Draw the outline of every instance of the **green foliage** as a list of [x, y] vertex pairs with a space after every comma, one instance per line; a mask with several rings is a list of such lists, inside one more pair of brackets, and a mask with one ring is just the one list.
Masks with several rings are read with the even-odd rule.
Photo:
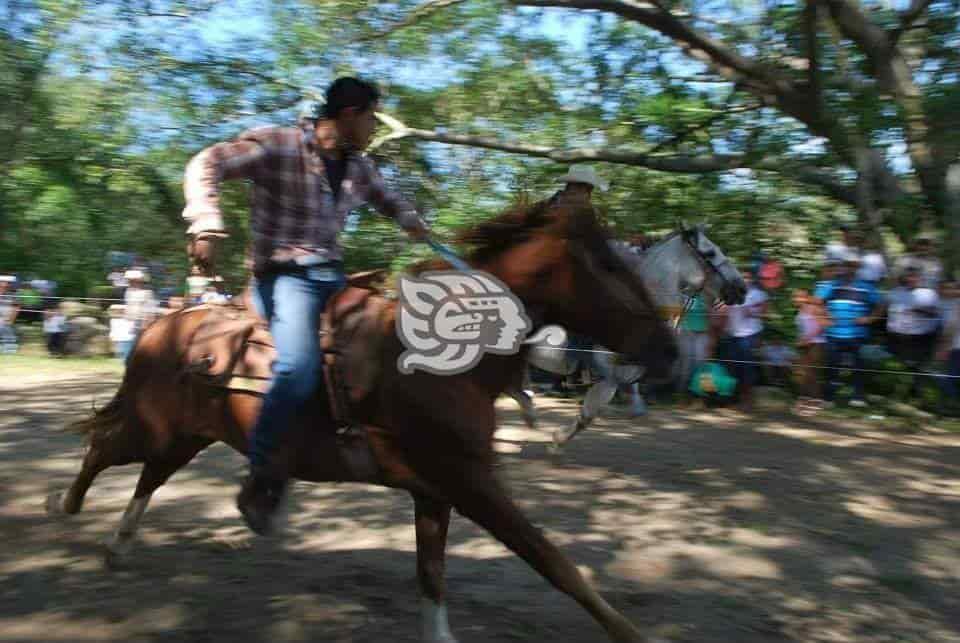
[[[201, 2], [127, 0], [52, 2], [11, 2], [6, 22], [0, 22], [0, 270], [57, 280], [66, 294], [84, 295], [104, 284], [106, 252], [126, 250], [168, 265], [167, 285], [181, 289], [186, 275], [181, 177], [187, 160], [202, 148], [257, 124], [290, 124], [303, 93], [319, 93], [336, 74], [359, 72], [379, 80], [387, 91], [383, 108], [410, 125], [558, 147], [625, 147], [689, 155], [741, 152], [751, 147], [760, 158], [783, 156], [836, 173], [841, 164], [834, 150], [795, 151], [810, 133], [726, 84], [695, 84], [681, 79], [701, 72], [694, 62], [678, 63], [677, 47], [633, 23], [604, 16], [520, 10], [498, 0], [463, 1], [424, 15], [406, 29], [390, 30], [422, 3], [416, 0], [394, 2], [303, 0]], [[758, 248], [785, 261], [792, 287], [813, 283], [819, 251], [833, 232], [837, 217], [852, 217], [852, 210], [778, 172], [667, 174], [625, 165], [598, 165], [613, 188], [596, 199], [617, 233], [669, 230], [679, 219], [710, 224], [710, 235], [741, 264]], [[386, 175], [430, 217], [439, 236], [496, 213], [523, 192], [540, 199], [553, 192], [564, 166], [542, 159], [407, 140], [392, 141], [376, 152]], [[755, 3], [733, 3], [714, 10], [764, 18], [715, 22], [716, 36], [753, 38], [770, 44], [758, 57], [778, 69], [805, 52], [797, 4], [766, 9]], [[957, 149], [957, 85], [943, 82], [956, 67], [955, 30], [947, 2], [933, 4], [929, 24], [931, 71], [924, 98], [936, 132]], [[397, 268], [428, 253], [423, 247], [410, 245], [391, 222], [365, 211], [356, 230], [344, 236], [349, 269]], [[868, 139], [896, 137], [900, 122], [875, 89], [852, 92], [829, 86], [827, 108]], [[232, 235], [225, 245], [222, 271], [231, 289], [241, 288], [247, 276], [242, 259], [249, 239], [245, 185], [227, 185], [222, 201]], [[850, 69], [867, 77], [864, 60], [838, 36], [821, 33], [823, 69]], [[896, 232], [915, 226], [916, 195], [906, 194], [887, 219]], [[695, 2], [677, 2], [676, 10], [710, 12]], [[785, 312], [777, 323], [787, 331], [792, 322]]]

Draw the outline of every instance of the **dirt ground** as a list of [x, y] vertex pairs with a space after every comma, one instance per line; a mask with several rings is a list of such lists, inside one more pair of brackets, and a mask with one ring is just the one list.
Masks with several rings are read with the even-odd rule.
[[[586, 571], [608, 599], [650, 634], [672, 641], [733, 642], [960, 642], [960, 436], [934, 433], [891, 434], [872, 426], [834, 418], [800, 419], [769, 409], [749, 418], [735, 413], [655, 410], [639, 421], [609, 416], [573, 441], [560, 458], [545, 449], [550, 430], [574, 415], [571, 402], [540, 400], [542, 432], [526, 431], [511, 400], [501, 401], [500, 471], [529, 515]], [[42, 506], [47, 492], [68, 486], [80, 464], [82, 441], [60, 429], [89, 410], [92, 399], [104, 404], [116, 386], [116, 375], [87, 374], [72, 379], [0, 375], [0, 641], [248, 642], [415, 642], [418, 630], [412, 501], [401, 493], [364, 486], [296, 484], [291, 495], [289, 523], [282, 538], [263, 540], [247, 535], [232, 501], [244, 465], [240, 456], [219, 444], [201, 455], [154, 496], [131, 560], [119, 571], [103, 567], [101, 544], [116, 526], [140, 471], [136, 465], [106, 471], [93, 486], [83, 513], [67, 519], [47, 517]], [[451, 625], [463, 643], [503, 641], [600, 642], [607, 638], [587, 615], [481, 530], [455, 514], [451, 530], [448, 565]]]

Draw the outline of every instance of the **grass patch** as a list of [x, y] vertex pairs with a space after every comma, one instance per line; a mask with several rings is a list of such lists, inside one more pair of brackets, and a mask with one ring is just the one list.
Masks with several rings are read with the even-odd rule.
[[30, 346], [24, 348], [28, 349], [13, 355], [0, 355], [0, 376], [19, 375], [69, 374], [73, 373], [78, 374], [103, 373], [113, 375], [122, 375], [124, 366], [121, 360], [111, 357], [97, 357], [85, 358], [75, 357], [53, 358], [39, 351], [29, 350]]

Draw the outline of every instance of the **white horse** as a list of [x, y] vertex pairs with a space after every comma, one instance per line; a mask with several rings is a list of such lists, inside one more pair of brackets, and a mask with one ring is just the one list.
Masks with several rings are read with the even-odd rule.
[[[646, 250], [638, 252], [625, 243], [614, 240], [610, 242], [616, 253], [642, 280], [663, 314], [679, 323], [689, 301], [698, 293], [711, 308], [721, 302], [731, 306], [742, 302], [746, 293], [746, 286], [740, 274], [716, 244], [707, 237], [702, 224], [688, 229], [681, 224], [680, 229], [662, 238]], [[589, 425], [612, 400], [619, 387], [626, 385], [631, 387], [632, 413], [640, 414], [638, 383], [645, 371], [642, 366], [623, 362], [619, 356], [596, 345], [589, 359], [567, 352], [566, 336], [561, 332], [537, 334], [545, 340], [533, 345], [527, 361], [542, 370], [564, 376], [573, 372], [581, 359], [593, 364], [603, 377], [589, 389], [581, 405], [578, 417], [570, 427], [557, 429], [553, 434], [554, 446], [560, 447]], [[514, 387], [506, 392], [521, 406], [525, 422], [532, 428], [537, 425], [537, 414], [532, 398], [522, 387]]]

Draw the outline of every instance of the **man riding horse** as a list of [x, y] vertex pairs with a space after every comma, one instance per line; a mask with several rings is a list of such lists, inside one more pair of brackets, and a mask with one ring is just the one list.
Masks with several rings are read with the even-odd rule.
[[416, 241], [424, 238], [429, 229], [413, 207], [386, 186], [373, 161], [363, 154], [376, 126], [375, 114], [380, 96], [376, 85], [356, 78], [341, 77], [326, 90], [326, 102], [312, 113], [302, 114], [299, 128], [265, 127], [248, 130], [232, 141], [219, 143], [200, 152], [187, 164], [184, 187], [186, 206], [182, 216], [190, 223], [188, 251], [193, 262], [206, 272], [212, 272], [217, 240], [227, 236], [219, 206], [220, 182], [244, 178], [252, 182], [251, 230], [253, 239], [247, 263], [253, 270], [251, 289], [255, 305], [269, 324], [277, 354], [271, 384], [263, 402], [249, 446], [250, 473], [237, 496], [237, 505], [249, 528], [259, 534], [266, 534], [287, 486], [288, 473], [273, 460], [279, 441], [300, 408], [316, 393], [322, 361], [318, 332], [320, 316], [329, 298], [346, 284], [338, 236], [351, 210], [367, 203], [398, 222]]

